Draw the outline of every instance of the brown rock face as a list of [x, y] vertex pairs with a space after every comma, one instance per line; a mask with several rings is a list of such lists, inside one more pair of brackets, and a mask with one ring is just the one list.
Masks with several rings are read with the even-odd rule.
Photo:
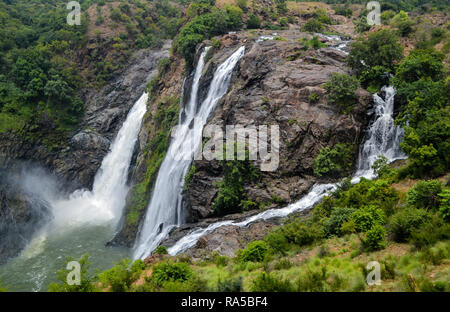
[[[245, 187], [247, 198], [268, 208], [287, 204], [298, 199], [318, 180], [313, 176], [314, 161], [322, 148], [340, 143], [348, 143], [354, 146], [354, 160], [356, 159], [358, 147], [362, 137], [363, 130], [367, 124], [367, 110], [372, 101], [372, 95], [360, 88], [356, 93], [358, 100], [351, 112], [343, 115], [337, 107], [328, 102], [323, 86], [333, 73], [350, 73], [345, 64], [345, 54], [332, 48], [303, 51], [297, 40], [290, 38], [285, 41], [270, 40], [261, 42], [250, 41], [243, 34], [225, 35], [220, 51], [216, 51], [210, 63], [206, 65], [204, 80], [209, 80], [213, 72], [209, 67], [215, 67], [232, 52], [241, 45], [246, 45], [246, 53], [236, 67], [227, 94], [223, 97], [208, 124], [220, 126], [224, 132], [227, 125], [253, 126], [268, 125], [278, 125], [280, 130], [279, 166], [277, 170], [270, 172], [261, 172], [260, 180]], [[219, 161], [198, 160], [194, 162], [196, 172], [186, 192], [188, 203], [188, 221], [193, 222], [214, 216], [213, 204], [217, 195], [215, 183], [220, 181], [223, 175]], [[314, 93], [318, 101], [309, 100]], [[260, 161], [254, 161], [254, 166], [259, 168]]]

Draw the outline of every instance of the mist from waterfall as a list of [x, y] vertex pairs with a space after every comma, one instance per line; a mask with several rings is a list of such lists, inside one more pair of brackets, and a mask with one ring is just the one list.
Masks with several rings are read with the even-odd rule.
[[[383, 155], [391, 162], [397, 159], [401, 159], [405, 157], [400, 148], [403, 131], [400, 127], [395, 126], [393, 117], [395, 89], [390, 86], [386, 86], [381, 89], [385, 94], [385, 99], [383, 99], [377, 94], [373, 94], [375, 114], [375, 119], [368, 131], [368, 137], [361, 150], [358, 163], [358, 168], [352, 179], [352, 183], [358, 183], [362, 177], [372, 179], [375, 175], [371, 167], [378, 156]], [[333, 184], [317, 184], [312, 187], [308, 194], [303, 197], [298, 201], [280, 209], [270, 209], [250, 217], [239, 222], [235, 221], [223, 221], [210, 224], [208, 227], [195, 229], [175, 243], [169, 250], [169, 254], [174, 255], [178, 254], [194, 246], [200, 238], [220, 227], [232, 225], [234, 226], [243, 227], [255, 221], [266, 220], [273, 218], [282, 218], [296, 212], [311, 208], [321, 200], [325, 196], [336, 190], [338, 183]]]
[[141, 126], [142, 120], [147, 108], [148, 95], [144, 93], [132, 108], [112, 144], [95, 177], [92, 190], [78, 190], [74, 192], [67, 198], [61, 198], [53, 184], [47, 183], [43, 176], [27, 174], [26, 184], [35, 189], [41, 184], [49, 194], [44, 194], [49, 204], [53, 219], [41, 229], [29, 243], [18, 257], [12, 259], [6, 264], [0, 267], [0, 279], [9, 286], [11, 291], [17, 290], [26, 291], [42, 291], [55, 278], [55, 271], [61, 268], [67, 256], [76, 258], [88, 253], [93, 264], [98, 269], [106, 269], [110, 267], [116, 262], [127, 256], [129, 251], [124, 248], [106, 248], [104, 244], [111, 239], [122, 214], [128, 189], [127, 182], [129, 168]]
[[165, 158], [160, 168], [143, 224], [135, 247], [134, 258], [144, 258], [150, 254], [169, 233], [172, 229], [184, 222], [183, 213], [183, 199], [182, 192], [185, 178], [196, 152], [201, 145], [203, 128], [220, 99], [226, 94], [234, 67], [244, 54], [246, 47], [241, 47], [236, 51], [216, 69], [205, 100], [199, 105], [197, 98], [199, 83], [205, 63], [205, 58], [209, 47], [202, 52], [195, 70], [189, 101], [184, 109], [184, 114], [180, 114], [179, 123], [172, 135], [172, 140]]

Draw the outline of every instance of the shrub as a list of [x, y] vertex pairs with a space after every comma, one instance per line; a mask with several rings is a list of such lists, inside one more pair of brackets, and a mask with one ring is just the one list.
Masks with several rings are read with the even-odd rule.
[[371, 205], [369, 206], [365, 206], [353, 212], [350, 218], [355, 223], [356, 229], [362, 232], [365, 232], [371, 229], [376, 225], [380, 225], [385, 223], [386, 219], [384, 212], [379, 208], [375, 206]]
[[135, 261], [131, 266], [131, 262], [129, 259], [125, 259], [118, 263], [110, 269], [104, 272], [99, 275], [99, 280], [102, 284], [103, 287], [110, 287], [111, 291], [116, 292], [123, 292], [128, 291], [133, 282], [137, 280], [145, 266], [144, 262], [140, 260]]
[[324, 31], [324, 26], [321, 21], [320, 22], [317, 18], [313, 18], [309, 20], [308, 20], [302, 28], [302, 31], [309, 32], [315, 32], [319, 33]]
[[390, 168], [388, 164], [387, 165], [388, 160], [385, 156], [381, 155], [377, 157], [372, 166], [372, 168], [377, 176], [381, 178], [391, 175], [393, 171]]
[[397, 242], [404, 242], [411, 237], [411, 233], [420, 226], [425, 223], [431, 220], [431, 218], [427, 211], [414, 208], [410, 207], [401, 210], [392, 216], [389, 226], [389, 232], [393, 240]]
[[298, 278], [297, 282], [297, 291], [302, 292], [307, 292], [305, 291], [314, 292], [322, 292], [328, 290], [326, 289], [327, 283], [326, 284], [327, 276], [327, 271], [326, 266], [323, 265], [318, 268], [314, 270], [308, 268], [308, 270]]
[[384, 227], [379, 224], [375, 224], [371, 229], [366, 232], [366, 237], [364, 238], [362, 242], [365, 249], [369, 251], [379, 250], [384, 248], [386, 244], [385, 239], [386, 231]]
[[310, 94], [308, 98], [309, 102], [309, 103], [314, 104], [318, 102], [320, 98], [320, 97], [316, 92], [315, 94], [314, 92]]
[[449, 189], [445, 189], [442, 193], [438, 194], [440, 198], [440, 205], [439, 212], [443, 219], [447, 222], [449, 222], [450, 220], [450, 191]]
[[247, 24], [247, 28], [250, 29], [259, 29], [261, 26], [261, 22], [260, 18], [256, 15], [255, 14], [251, 14], [248, 19]]
[[285, 17], [281, 17], [283, 18], [280, 18], [279, 22], [280, 26], [285, 27], [287, 27], [289, 24], [289, 22], [287, 18]]
[[420, 249], [434, 244], [440, 240], [450, 239], [450, 224], [446, 223], [439, 216], [433, 215], [430, 221], [424, 223], [414, 231], [411, 234], [410, 242], [416, 247]]
[[329, 218], [324, 220], [324, 229], [326, 236], [335, 235], [341, 236], [341, 228], [344, 222], [346, 222], [355, 211], [355, 209], [353, 208], [336, 208], [334, 209], [333, 209]]
[[375, 66], [381, 66], [392, 72], [397, 62], [400, 61], [403, 56], [403, 47], [398, 43], [397, 38], [393, 33], [387, 30], [381, 30], [369, 35], [367, 40], [360, 38], [351, 44], [352, 50], [347, 58], [347, 62], [352, 69], [356, 71], [357, 75], [360, 76], [365, 71]]
[[391, 24], [398, 29], [401, 36], [406, 36], [412, 32], [412, 27], [413, 23], [410, 20], [408, 15], [404, 11], [400, 11], [399, 13], [392, 18]]
[[271, 249], [282, 254], [284, 254], [289, 248], [288, 241], [286, 237], [278, 232], [279, 231], [275, 231], [268, 234], [265, 239]]
[[424, 209], [437, 209], [440, 203], [440, 199], [438, 195], [442, 190], [442, 183], [437, 180], [432, 180], [428, 181], [420, 181], [408, 191], [407, 196], [407, 203], [417, 208]]
[[270, 273], [263, 272], [255, 278], [252, 282], [251, 290], [255, 292], [290, 292], [294, 291], [293, 286], [289, 280], [279, 278], [274, 275]]
[[345, 74], [334, 73], [329, 80], [324, 86], [327, 92], [328, 98], [330, 102], [338, 105], [345, 111], [343, 112], [350, 110], [356, 102], [356, 98], [355, 93], [359, 86], [359, 81], [355, 77]]
[[241, 292], [243, 289], [243, 284], [242, 277], [240, 276], [238, 277], [232, 278], [228, 278], [224, 280], [223, 281], [219, 278], [217, 286], [217, 291], [220, 292]]
[[351, 157], [352, 149], [349, 145], [338, 143], [333, 148], [325, 147], [321, 149], [319, 154], [314, 162], [314, 174], [319, 177], [326, 175], [333, 177], [339, 177], [348, 172], [351, 167]]
[[69, 257], [66, 261], [64, 267], [56, 273], [59, 283], [51, 283], [49, 286], [49, 292], [91, 292], [96, 290], [94, 284], [96, 278], [95, 275], [91, 274], [89, 270], [91, 263], [88, 254], [86, 254], [77, 261], [80, 265], [80, 285], [69, 285], [67, 281], [70, 271], [66, 268], [68, 263], [74, 261], [74, 259]]
[[244, 249], [239, 251], [238, 253], [238, 257], [240, 261], [245, 262], [262, 262], [266, 256], [266, 255], [268, 251], [268, 246], [266, 242], [264, 241], [256, 241], [249, 243], [247, 247]]
[[163, 255], [168, 254], [168, 250], [166, 246], [162, 245], [158, 246], [154, 252], [155, 254], [159, 255]]
[[309, 222], [295, 221], [297, 222], [290, 223], [280, 228], [280, 233], [285, 236], [288, 242], [301, 246], [310, 245], [324, 237], [324, 233], [323, 229], [318, 225], [314, 223]]
[[193, 272], [187, 263], [173, 263], [169, 261], [167, 262], [158, 264], [153, 267], [153, 271], [151, 276], [151, 280], [155, 282], [157, 286], [163, 286], [165, 282], [172, 282], [176, 281], [183, 282], [187, 281], [193, 276]]

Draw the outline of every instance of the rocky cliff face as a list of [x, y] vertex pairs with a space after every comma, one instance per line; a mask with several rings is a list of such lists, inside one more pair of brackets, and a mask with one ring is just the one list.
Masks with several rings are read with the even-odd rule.
[[10, 258], [18, 255], [20, 251], [24, 248], [33, 236], [51, 217], [48, 204], [43, 198], [38, 195], [26, 190], [18, 177], [14, 177], [0, 169], [0, 264], [4, 263]]
[[0, 168], [15, 169], [18, 160], [28, 160], [32, 159], [47, 168], [59, 178], [66, 183], [66, 190], [70, 192], [79, 188], [91, 188], [94, 177], [112, 141], [131, 107], [144, 91], [147, 84], [157, 72], [157, 65], [160, 59], [169, 56], [170, 41], [168, 41], [161, 50], [140, 50], [132, 57], [126, 71], [100, 90], [92, 89], [85, 90], [82, 96], [85, 104], [85, 113], [76, 132], [69, 136], [65, 146], [55, 146], [50, 148], [38, 141], [31, 143], [10, 133], [0, 133]]
[[[277, 33], [276, 40], [261, 41], [258, 34], [245, 31], [220, 37], [221, 45], [208, 58], [200, 83], [198, 98], [199, 104], [206, 97], [215, 69], [239, 47], [245, 45], [246, 53], [234, 70], [228, 92], [219, 103], [208, 124], [217, 125], [225, 130], [226, 125], [254, 126], [265, 125], [278, 125], [280, 129], [280, 160], [278, 169], [272, 172], [261, 172], [261, 177], [257, 182], [245, 185], [246, 197], [265, 209], [285, 205], [298, 199], [318, 180], [313, 174], [313, 164], [321, 148], [339, 143], [348, 143], [354, 146], [353, 160], [357, 157], [358, 147], [368, 122], [368, 109], [372, 102], [372, 95], [360, 88], [356, 94], [358, 100], [352, 111], [343, 115], [336, 106], [328, 103], [323, 86], [334, 72], [345, 73], [349, 71], [344, 62], [346, 54], [332, 47], [336, 43], [328, 42], [329, 48], [303, 50], [298, 39], [311, 36], [294, 29]], [[174, 59], [171, 68], [162, 78], [149, 105], [151, 112], [147, 114], [140, 136], [140, 151], [133, 181], [136, 185], [130, 192], [122, 229], [111, 243], [132, 246], [151, 196], [152, 184], [164, 155], [156, 152], [159, 148], [157, 136], [168, 133], [162, 132], [156, 116], [168, 111], [171, 104], [167, 99], [182, 94], [182, 90], [190, 90], [192, 76], [185, 79], [179, 61]], [[170, 237], [162, 243], [169, 246], [192, 229], [218, 220], [213, 207], [218, 191], [216, 184], [224, 177], [219, 161], [198, 160], [194, 162], [196, 170], [185, 192], [187, 207], [187, 224], [172, 232]], [[196, 255], [203, 250], [218, 250], [226, 255], [232, 253], [247, 241], [259, 237], [274, 225], [270, 223], [261, 222], [244, 229], [239, 229], [233, 226], [219, 229], [206, 236], [198, 246], [192, 249], [191, 254]], [[236, 219], [258, 211], [221, 217]], [[185, 91], [180, 106], [187, 102], [189, 92]], [[204, 46], [211, 44], [207, 42], [198, 47], [197, 59]], [[316, 94], [319, 99], [313, 103], [310, 99], [311, 94]], [[255, 161], [254, 166], [259, 167], [260, 161]], [[228, 237], [234, 237], [231, 243]]]
[[97, 171], [113, 140], [132, 106], [145, 90], [148, 83], [157, 73], [159, 60], [165, 57], [169, 57], [170, 40], [159, 50], [140, 50], [131, 59], [126, 71], [100, 90], [90, 89], [84, 91], [83, 97], [86, 109], [77, 131], [69, 136], [64, 145], [50, 148], [40, 140], [32, 142], [11, 133], [0, 133], [0, 264], [11, 256], [16, 256], [32, 236], [48, 219], [50, 213], [43, 201], [32, 196], [21, 188], [21, 183], [14, 182], [8, 177], [20, 175], [24, 165], [33, 160], [33, 165], [25, 165], [27, 168], [43, 167], [58, 180], [58, 190], [64, 192], [71, 192], [76, 189], [83, 188], [91, 188]]
[[[282, 40], [270, 40], [255, 42], [254, 38], [249, 40], [247, 34], [237, 34], [227, 35], [221, 38], [222, 46], [209, 63], [218, 64], [228, 52], [242, 45], [246, 46], [246, 53], [236, 68], [228, 93], [221, 101], [209, 123], [220, 126], [224, 131], [226, 125], [256, 126], [263, 125], [278, 125], [280, 129], [280, 160], [278, 169], [272, 172], [262, 172], [260, 182], [246, 186], [246, 192], [249, 199], [268, 208], [287, 204], [298, 199], [318, 180], [313, 175], [314, 161], [322, 147], [331, 147], [337, 143], [348, 143], [354, 146], [354, 159], [356, 159], [358, 147], [368, 120], [367, 110], [372, 102], [372, 95], [361, 89], [357, 91], [358, 102], [350, 113], [342, 114], [336, 106], [328, 103], [323, 86], [333, 73], [348, 73], [348, 68], [344, 65], [345, 54], [331, 47], [314, 50], [302, 50], [297, 39], [305, 34], [288, 31], [277, 34]], [[215, 183], [222, 179], [221, 167], [217, 161], [200, 160], [194, 162], [196, 170], [187, 190], [186, 195], [189, 205], [188, 221], [193, 222], [214, 216], [213, 204], [217, 194]], [[312, 94], [317, 95], [318, 100], [313, 102], [309, 99]], [[207, 73], [211, 71], [206, 69], [205, 80], [209, 79]], [[255, 162], [256, 168], [260, 164]]]

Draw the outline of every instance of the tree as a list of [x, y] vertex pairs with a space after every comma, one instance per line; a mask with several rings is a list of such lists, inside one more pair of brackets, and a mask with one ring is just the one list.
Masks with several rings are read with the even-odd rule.
[[356, 102], [356, 98], [355, 93], [359, 85], [359, 81], [355, 77], [345, 74], [333, 73], [331, 77], [327, 83], [325, 83], [324, 87], [326, 91], [328, 96], [328, 100], [332, 103], [339, 105], [341, 109], [342, 109], [346, 112], [351, 109]]
[[66, 268], [68, 263], [74, 261], [74, 259], [70, 257], [67, 259], [64, 266], [61, 270], [57, 271], [57, 278], [59, 281], [59, 283], [51, 283], [49, 286], [49, 292], [91, 292], [96, 290], [94, 283], [96, 276], [91, 273], [89, 269], [90, 269], [91, 261], [89, 261], [89, 257], [87, 253], [78, 260], [78, 262], [80, 265], [80, 285], [70, 285], [67, 281], [70, 271]]
[[397, 28], [398, 29], [401, 36], [404, 37], [411, 33], [412, 31], [412, 24], [413, 26], [412, 20], [411, 22], [407, 13], [401, 10], [398, 14], [393, 17], [391, 22], [393, 26]]
[[250, 29], [256, 29], [260, 28], [261, 24], [261, 21], [257, 15], [253, 14], [251, 14], [248, 19], [247, 24], [247, 28]]
[[326, 175], [333, 177], [338, 177], [342, 175], [348, 171], [351, 166], [351, 154], [352, 150], [351, 147], [345, 144], [339, 143], [332, 148], [326, 147], [322, 148], [314, 163], [314, 174], [319, 177]]
[[397, 64], [403, 57], [403, 47], [398, 43], [397, 38], [391, 31], [385, 30], [380, 30], [380, 31], [370, 34], [367, 40], [360, 38], [351, 44], [352, 49], [347, 59], [347, 62], [351, 68], [355, 71], [358, 76], [361, 76], [364, 72], [369, 70], [375, 66], [381, 66], [392, 72]]

